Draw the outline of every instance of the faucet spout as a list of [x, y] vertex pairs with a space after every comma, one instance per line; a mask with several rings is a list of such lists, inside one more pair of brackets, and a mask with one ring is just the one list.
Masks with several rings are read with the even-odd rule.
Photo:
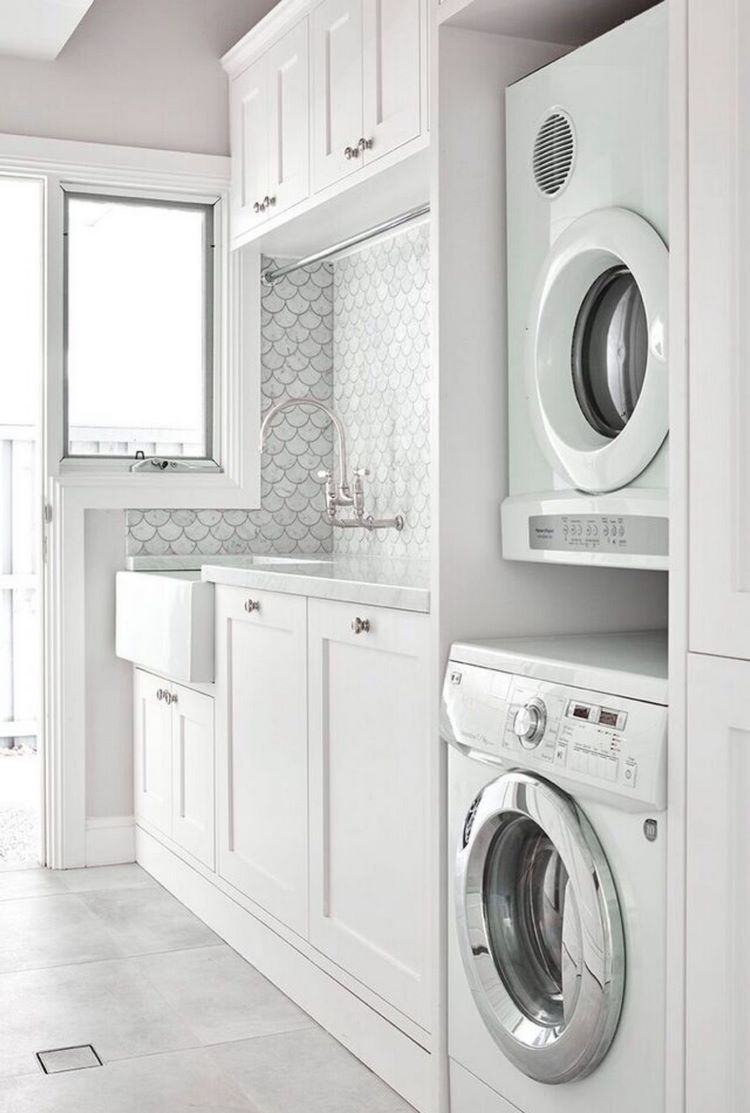
[[310, 396], [305, 396], [298, 399], [287, 399], [276, 404], [269, 409], [265, 415], [260, 428], [260, 451], [262, 452], [265, 446], [268, 428], [278, 414], [289, 408], [300, 406], [310, 406], [325, 413], [333, 425], [337, 441], [338, 467], [339, 475], [339, 492], [343, 505], [351, 505], [351, 499], [348, 478], [348, 458], [344, 428], [338, 416], [325, 404]]

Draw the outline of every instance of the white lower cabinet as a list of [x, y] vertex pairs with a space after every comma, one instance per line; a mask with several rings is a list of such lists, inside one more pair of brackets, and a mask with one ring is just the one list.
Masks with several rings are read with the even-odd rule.
[[745, 932], [750, 914], [750, 728], [750, 662], [691, 653], [688, 674], [688, 715], [686, 859], [686, 921], [688, 926], [686, 942], [686, 1113], [706, 1113], [710, 1110], [738, 1113], [747, 1109], [750, 1086], [750, 1062], [747, 1051], [750, 1034], [747, 1005], [750, 988], [750, 957]]
[[429, 779], [429, 621], [427, 615], [313, 599], [308, 604], [310, 813], [310, 941], [327, 956], [414, 1021], [428, 1028], [431, 991], [427, 972], [429, 928], [427, 799]]
[[211, 696], [171, 682], [137, 668], [135, 675], [135, 815], [139, 823], [167, 837], [210, 868], [214, 868], [214, 701]]
[[236, 888], [300, 934], [307, 935], [307, 756], [306, 599], [298, 596], [218, 586], [216, 593], [216, 666], [218, 742], [218, 826], [219, 874]]

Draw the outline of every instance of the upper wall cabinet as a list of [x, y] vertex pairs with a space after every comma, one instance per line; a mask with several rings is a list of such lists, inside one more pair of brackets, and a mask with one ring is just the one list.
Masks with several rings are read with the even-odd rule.
[[750, 660], [750, 343], [750, 225], [747, 202], [750, 186], [750, 54], [737, 46], [750, 40], [750, 8], [733, 0], [717, 0], [710, 5], [690, 0], [689, 248], [691, 260], [689, 283], [690, 413], [690, 649], [700, 652]]
[[[231, 238], [234, 248], [267, 234], [292, 217], [316, 208], [323, 201], [331, 201], [353, 185], [425, 148], [427, 133], [427, 0], [283, 0], [222, 59], [230, 79], [230, 107], [233, 172]], [[423, 200], [427, 200], [426, 173]]]
[[308, 21], [306, 17], [273, 45], [264, 55], [232, 80], [230, 98], [230, 125], [233, 162], [233, 184], [231, 214], [233, 238], [244, 235], [276, 213], [281, 213], [305, 198], [309, 192], [309, 150], [308, 127], [309, 84], [308, 67]]
[[421, 50], [422, 0], [325, 0], [312, 13], [313, 141], [313, 187], [316, 193], [387, 154], [420, 134], [422, 82]]

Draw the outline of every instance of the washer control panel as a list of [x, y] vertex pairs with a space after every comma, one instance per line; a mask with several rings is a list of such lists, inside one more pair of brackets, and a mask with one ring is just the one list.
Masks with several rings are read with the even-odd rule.
[[443, 695], [443, 725], [445, 737], [479, 757], [511, 767], [527, 767], [543, 774], [614, 793], [635, 805], [662, 808], [666, 806], [666, 755], [667, 709], [662, 706], [451, 661], [446, 674]]
[[529, 547], [534, 550], [576, 551], [664, 556], [668, 556], [668, 518], [643, 515], [591, 515], [545, 514], [529, 516]]

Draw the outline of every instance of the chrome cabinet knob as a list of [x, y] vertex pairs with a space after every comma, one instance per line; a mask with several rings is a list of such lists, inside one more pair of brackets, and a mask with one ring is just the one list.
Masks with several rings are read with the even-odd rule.
[[344, 157], [348, 160], [350, 160], [354, 157], [356, 157], [356, 153], [355, 149], [348, 145], [344, 150]]
[[176, 693], [170, 693], [166, 693], [167, 702], [170, 704], [176, 704], [178, 701], [178, 697]]
[[373, 145], [373, 139], [366, 139], [365, 137], [361, 137], [359, 140], [357, 145], [358, 151], [363, 152], [372, 149]]
[[[261, 211], [266, 211], [271, 204], [271, 198], [267, 195], [266, 195], [260, 205]], [[275, 197], [274, 200], [275, 203]]]
[[256, 214], [262, 211], [262, 206], [260, 202], [256, 201], [253, 206], [253, 210]]
[[258, 600], [248, 599], [244, 604], [244, 608], [247, 613], [258, 612], [260, 609], [260, 603]]
[[513, 731], [524, 748], [533, 749], [540, 743], [545, 732], [547, 720], [547, 712], [546, 707], [542, 700], [535, 697], [517, 711], [513, 723]]
[[163, 689], [159, 688], [156, 693], [156, 700], [160, 701], [164, 700], [168, 693]]
[[363, 619], [359, 617], [356, 617], [352, 620], [351, 627], [355, 634], [359, 634], [370, 631], [370, 619]]
[[273, 196], [266, 198], [267, 203], [267, 207], [271, 207], [275, 206], [276, 202], [276, 198], [274, 194]]

